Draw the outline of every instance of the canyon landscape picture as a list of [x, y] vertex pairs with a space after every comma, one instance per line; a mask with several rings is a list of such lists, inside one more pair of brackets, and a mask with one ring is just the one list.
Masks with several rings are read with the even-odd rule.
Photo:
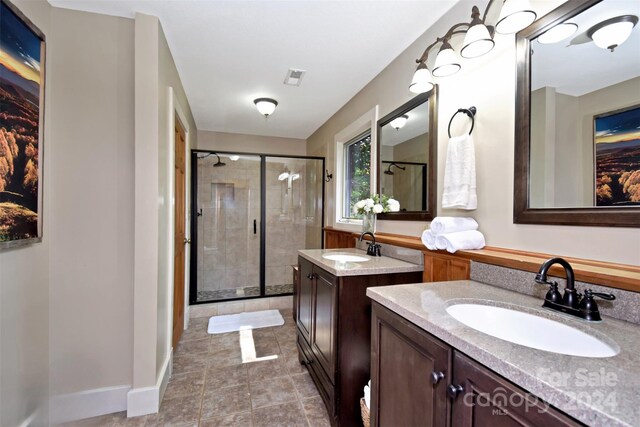
[[595, 153], [596, 165], [595, 169], [596, 179], [596, 206], [635, 206], [640, 205], [640, 105], [610, 114], [595, 117]]
[[41, 237], [41, 161], [42, 143], [41, 139], [42, 107], [42, 78], [44, 43], [42, 34], [30, 23], [25, 22], [11, 5], [2, 0], [0, 14], [0, 244]]

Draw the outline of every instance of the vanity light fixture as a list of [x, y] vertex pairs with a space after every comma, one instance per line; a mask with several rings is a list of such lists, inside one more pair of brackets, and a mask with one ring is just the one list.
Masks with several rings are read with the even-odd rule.
[[[420, 58], [415, 61], [418, 65], [409, 88], [410, 92], [418, 94], [430, 91], [435, 86], [431, 77], [446, 77], [454, 74], [461, 69], [460, 59], [450, 43], [452, 36], [464, 34], [464, 41], [459, 55], [467, 59], [480, 57], [492, 50], [495, 45], [493, 38], [496, 31], [505, 34], [515, 33], [532, 23], [537, 16], [530, 6], [529, 0], [490, 0], [481, 18], [480, 12], [477, 6], [472, 6], [471, 21], [455, 24], [447, 31], [443, 37], [437, 37], [435, 42], [428, 46]], [[496, 7], [500, 8], [500, 18], [495, 27], [486, 23], [488, 11]], [[432, 71], [427, 67], [427, 61], [430, 53], [437, 45], [439, 48]], [[492, 16], [498, 15], [497, 11]]]
[[499, 20], [496, 25], [496, 31], [501, 34], [513, 34], [525, 28], [535, 21], [537, 15], [531, 7], [529, 0], [505, 0], [501, 11]]
[[480, 18], [480, 14], [479, 9], [475, 6], [472, 7], [472, 20], [465, 36], [463, 47], [460, 52], [460, 55], [465, 58], [475, 58], [483, 55], [487, 53], [493, 48], [495, 44], [488, 29]]
[[253, 101], [258, 111], [266, 117], [267, 117], [273, 113], [278, 103], [276, 100], [269, 98], [258, 98]]
[[398, 117], [392, 120], [389, 124], [397, 130], [398, 130], [404, 126], [408, 120], [409, 116], [405, 114]]
[[424, 93], [430, 91], [434, 86], [431, 73], [427, 67], [424, 62], [420, 62], [418, 67], [414, 75], [411, 83], [408, 89], [413, 93]]
[[567, 38], [576, 33], [578, 29], [578, 25], [574, 23], [562, 23], [553, 27], [541, 35], [537, 38], [538, 42], [544, 44], [551, 44], [559, 42]]
[[597, 46], [604, 49], [609, 49], [612, 53], [616, 47], [617, 47], [626, 41], [630, 35], [633, 29], [638, 22], [638, 17], [634, 15], [623, 15], [609, 19], [608, 19], [593, 26], [587, 32], [587, 36], [592, 39]]
[[458, 72], [461, 68], [458, 56], [450, 45], [448, 38], [445, 38], [437, 55], [433, 71], [433, 75], [436, 77], [444, 77], [452, 75]]

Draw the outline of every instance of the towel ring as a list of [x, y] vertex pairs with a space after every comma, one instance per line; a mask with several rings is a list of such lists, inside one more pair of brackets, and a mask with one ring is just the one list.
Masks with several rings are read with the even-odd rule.
[[457, 110], [451, 118], [448, 127], [448, 134], [450, 139], [451, 137], [451, 125], [453, 121], [453, 120], [458, 113], [463, 113], [467, 115], [471, 120], [471, 127], [469, 131], [470, 136], [472, 132], [474, 127], [475, 120], [474, 118], [477, 112], [477, 111], [476, 107], [472, 106], [468, 109], [461, 108]]

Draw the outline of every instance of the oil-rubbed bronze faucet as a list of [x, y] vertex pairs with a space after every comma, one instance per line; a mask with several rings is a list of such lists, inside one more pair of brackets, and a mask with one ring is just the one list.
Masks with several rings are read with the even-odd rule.
[[[543, 307], [559, 311], [591, 321], [600, 321], [601, 317], [596, 303], [594, 299], [595, 296], [608, 300], [615, 300], [615, 296], [612, 294], [594, 292], [590, 289], [586, 289], [584, 297], [581, 301], [582, 295], [576, 292], [575, 286], [574, 271], [570, 264], [565, 260], [561, 258], [551, 258], [542, 264], [535, 278], [537, 283], [550, 285], [550, 289], [545, 296]], [[547, 280], [547, 273], [553, 264], [559, 264], [564, 268], [566, 277], [566, 285], [563, 296], [559, 291], [557, 282]]]
[[381, 245], [376, 243], [375, 237], [373, 233], [371, 232], [364, 232], [359, 236], [359, 241], [362, 241], [365, 235], [370, 235], [372, 239], [372, 243], [367, 242], [368, 247], [367, 250], [367, 255], [374, 256], [381, 256]]

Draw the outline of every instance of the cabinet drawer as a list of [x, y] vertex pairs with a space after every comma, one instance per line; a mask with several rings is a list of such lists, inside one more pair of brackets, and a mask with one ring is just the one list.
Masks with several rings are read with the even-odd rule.
[[297, 346], [300, 353], [300, 359], [305, 361], [307, 369], [313, 380], [327, 408], [330, 418], [332, 418], [336, 415], [335, 394], [335, 388], [318, 362], [310, 347], [304, 338], [298, 333]]

